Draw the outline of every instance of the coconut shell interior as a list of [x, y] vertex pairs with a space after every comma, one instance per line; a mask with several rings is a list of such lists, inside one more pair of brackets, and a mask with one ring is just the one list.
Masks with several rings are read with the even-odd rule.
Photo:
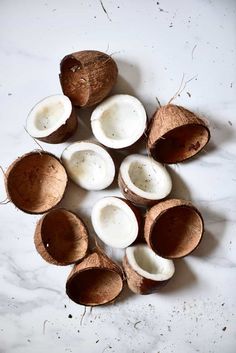
[[6, 175], [6, 185], [9, 197], [14, 204], [20, 209], [29, 213], [42, 213], [47, 211], [59, 203], [63, 196], [67, 183], [67, 175], [63, 166], [57, 158], [51, 154], [46, 152], [32, 152], [17, 159], [8, 169]]
[[166, 210], [165, 212], [161, 213], [154, 223], [151, 230], [150, 243], [153, 250], [160, 256], [171, 259], [178, 258], [185, 256], [194, 250], [200, 242], [203, 232], [203, 222], [201, 217], [195, 208], [187, 206], [178, 206]]
[[[63, 265], [70, 264], [82, 259], [86, 254], [88, 246], [88, 235], [87, 230], [84, 224], [78, 216], [64, 209], [58, 209], [51, 211], [43, 217], [38, 232], [36, 232], [35, 240], [36, 246], [41, 254], [48, 262], [52, 262]], [[43, 248], [39, 247], [41, 242], [43, 243]]]
[[67, 283], [67, 293], [70, 298], [75, 302], [84, 305], [90, 306], [101, 305], [110, 302], [116, 298], [122, 290], [123, 284], [122, 279], [120, 274], [115, 271], [108, 269], [100, 268], [88, 268], [88, 269], [75, 273], [69, 280]]
[[189, 158], [193, 156], [201, 150], [207, 143], [209, 139], [209, 133], [208, 129], [204, 126], [192, 124], [188, 124], [190, 125], [181, 126], [170, 131], [161, 137], [150, 150], [152, 156], [159, 161], [163, 163], [175, 163], [180, 162]]
[[71, 56], [68, 56], [62, 61], [61, 66], [61, 73], [60, 78], [63, 89], [64, 94], [70, 97], [70, 98], [75, 105], [81, 106], [85, 106], [89, 98], [89, 86], [88, 82], [89, 78], [86, 68], [84, 68], [82, 63], [77, 59]]

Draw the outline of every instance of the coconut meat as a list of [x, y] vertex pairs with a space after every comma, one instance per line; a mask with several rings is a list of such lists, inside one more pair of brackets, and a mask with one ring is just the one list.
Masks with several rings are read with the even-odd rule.
[[36, 138], [40, 138], [48, 136], [54, 132], [64, 124], [70, 116], [72, 111], [72, 105], [70, 99], [66, 96], [62, 94], [56, 95], [47, 97], [42, 100], [33, 107], [28, 116], [26, 124], [26, 128], [30, 135]]
[[129, 263], [133, 270], [143, 277], [149, 279], [156, 281], [164, 281], [170, 279], [173, 275], [175, 271], [174, 264], [172, 260], [165, 259], [157, 255], [147, 246], [147, 245], [144, 244], [140, 245], [132, 246], [126, 249], [126, 253], [127, 259]]
[[143, 198], [151, 200], [156, 200], [161, 199], [165, 197], [170, 193], [172, 186], [172, 182], [169, 174], [163, 165], [155, 161], [153, 158], [136, 154], [134, 154], [125, 158], [122, 163], [120, 169], [120, 174], [122, 178], [128, 189], [137, 195]]
[[77, 184], [83, 188], [89, 190], [101, 190], [109, 186], [112, 182], [114, 178], [115, 173], [115, 169], [113, 161], [111, 157], [105, 149], [98, 145], [93, 143], [87, 142], [76, 142], [67, 147], [62, 154], [62, 161], [71, 179]]
[[146, 113], [144, 107], [138, 99], [132, 96], [119, 94], [108, 98], [96, 107], [91, 116], [91, 122], [93, 133], [97, 139], [99, 141], [106, 146], [117, 149], [129, 146], [138, 140], [143, 134], [146, 127]]
[[137, 220], [135, 215], [131, 208], [122, 200], [118, 198], [114, 197], [105, 197], [96, 203], [93, 208], [91, 217], [93, 226], [96, 233], [101, 240], [106, 244], [113, 247], [118, 248], [124, 248], [128, 246], [133, 243], [136, 238], [138, 234], [139, 228]]

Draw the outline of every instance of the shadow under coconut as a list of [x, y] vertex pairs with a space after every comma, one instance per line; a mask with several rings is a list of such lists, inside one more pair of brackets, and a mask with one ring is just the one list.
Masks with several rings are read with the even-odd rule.
[[172, 188], [171, 192], [168, 196], [168, 199], [173, 198], [178, 198], [186, 200], [191, 200], [191, 194], [186, 184], [178, 173], [173, 167], [169, 166], [166, 165], [166, 168], [170, 175], [172, 180]]
[[174, 292], [183, 290], [192, 286], [196, 283], [197, 279], [195, 275], [189, 267], [187, 263], [184, 259], [178, 259], [174, 261], [175, 267], [175, 271], [174, 276], [170, 280], [157, 294], [165, 294], [172, 293]]
[[82, 109], [76, 108], [75, 107], [78, 120], [78, 127], [74, 135], [69, 139], [68, 140], [69, 143], [71, 143], [83, 140], [89, 140], [93, 138], [94, 138], [92, 132], [91, 128], [91, 124], [90, 120], [92, 112], [93, 111], [95, 107], [90, 107], [92, 108], [80, 108]]
[[139, 86], [141, 82], [141, 75], [140, 70], [138, 67], [131, 63], [124, 60], [114, 58], [117, 64], [119, 73], [122, 73], [122, 75], [118, 74], [118, 78], [116, 83], [113, 89], [112, 90], [111, 94], [127, 94], [131, 95], [136, 96], [135, 89], [137, 89]]
[[137, 295], [131, 291], [128, 286], [127, 283], [124, 283], [124, 285], [123, 289], [121, 293], [117, 299], [117, 303], [120, 303], [127, 302], [127, 300], [135, 295]]

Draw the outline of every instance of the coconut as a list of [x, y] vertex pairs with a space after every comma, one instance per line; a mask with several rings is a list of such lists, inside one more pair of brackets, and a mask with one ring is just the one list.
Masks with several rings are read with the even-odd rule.
[[65, 169], [57, 157], [50, 153], [43, 151], [33, 151], [20, 157], [11, 164], [7, 170], [5, 178], [6, 189], [10, 200], [12, 201], [14, 205], [26, 213], [37, 214], [43, 213], [51, 209], [61, 201], [65, 191], [67, 183], [67, 175]]
[[49, 212], [40, 219], [36, 227], [34, 239], [35, 245], [37, 250], [44, 260], [52, 264], [59, 265], [68, 265], [76, 262], [85, 257], [88, 247], [88, 233], [85, 225], [81, 219], [75, 214], [65, 209], [59, 208], [61, 209], [56, 209]]
[[105, 197], [96, 202], [92, 209], [91, 218], [93, 227], [96, 233], [101, 240], [106, 244], [112, 247], [119, 248], [124, 248], [128, 246], [133, 243], [136, 239], [138, 237], [141, 223], [141, 215], [138, 209], [133, 206], [130, 202], [121, 198], [115, 197]]
[[205, 122], [190, 111], [180, 106], [169, 104], [162, 107], [156, 111], [151, 122], [147, 145], [151, 155], [156, 160], [163, 163], [168, 163], [168, 164], [181, 162], [192, 157], [201, 151], [208, 142], [210, 138], [210, 132]]
[[26, 126], [27, 131], [32, 137], [45, 142], [52, 143], [58, 143], [62, 142], [66, 140], [74, 133], [77, 128], [78, 123], [76, 114], [72, 106], [71, 102], [69, 98], [62, 94], [54, 95], [45, 98], [36, 104], [30, 112], [27, 119]]
[[94, 251], [81, 262], [79, 264], [75, 265], [67, 280], [66, 287], [66, 292], [70, 299], [79, 304], [87, 306], [93, 306], [102, 305], [114, 301], [120, 294], [123, 288], [123, 276], [120, 267], [116, 264], [104, 254], [99, 251]]
[[139, 244], [139, 245], [128, 247], [125, 252], [125, 256], [123, 261], [123, 265], [127, 280], [128, 285], [131, 290], [135, 293], [140, 294], [150, 294], [157, 291], [167, 283], [173, 275], [175, 271], [174, 264], [172, 260], [165, 259], [157, 255], [145, 244]]
[[141, 102], [135, 97], [129, 95], [117, 94], [119, 95], [114, 95], [108, 98], [96, 107], [91, 116], [91, 123], [93, 134], [99, 142], [108, 147], [116, 149], [127, 147], [135, 143], [143, 134], [146, 128], [146, 112]]
[[122, 162], [120, 168], [118, 179], [118, 183], [121, 190], [124, 196], [129, 200], [134, 203], [142, 206], [146, 206], [155, 204], [159, 200], [164, 198], [170, 193], [172, 186], [172, 182], [169, 174], [163, 165], [159, 163], [150, 157], [137, 154], [133, 154], [126, 157]]
[[86, 141], [79, 141], [81, 142], [76, 142], [68, 146], [63, 152], [61, 158], [64, 165], [71, 179], [78, 185], [83, 188], [87, 190], [102, 190], [108, 187], [113, 181], [115, 174], [115, 168], [114, 163], [111, 157], [107, 151], [102, 147], [98, 144]]
[[60, 67], [61, 74], [59, 75], [62, 88], [65, 95], [69, 97], [74, 105], [82, 107], [88, 107], [96, 104], [102, 101], [109, 93], [117, 80], [118, 70], [116, 63], [110, 56], [102, 52], [91, 50], [86, 50], [73, 53], [64, 57], [61, 62]]
[[171, 199], [169, 200], [163, 201], [154, 206], [147, 212], [145, 221], [144, 232], [144, 236], [147, 243], [155, 253], [162, 257], [172, 259], [184, 257], [193, 251], [200, 243], [204, 230], [204, 225], [202, 217], [199, 211], [195, 208], [191, 202], [177, 199]]

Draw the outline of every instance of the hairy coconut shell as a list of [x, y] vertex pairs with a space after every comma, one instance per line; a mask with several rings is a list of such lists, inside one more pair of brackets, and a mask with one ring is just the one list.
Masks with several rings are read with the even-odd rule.
[[27, 213], [36, 214], [43, 213], [51, 209], [61, 201], [65, 191], [68, 179], [65, 169], [58, 158], [52, 154], [44, 151], [33, 151], [20, 157], [11, 164], [7, 170], [5, 177], [5, 182], [7, 193], [9, 198], [16, 207]]
[[127, 256], [125, 255], [124, 259], [123, 260], [123, 266], [128, 286], [133, 293], [145, 295], [150, 294], [156, 292], [166, 285], [170, 279], [162, 281], [155, 281], [144, 277], [137, 273], [132, 267], [129, 263]]
[[130, 190], [124, 181], [122, 177], [120, 172], [119, 171], [118, 180], [118, 184], [121, 191], [125, 198], [131, 202], [137, 205], [142, 206], [151, 206], [157, 203], [160, 200], [152, 200], [144, 198], [136, 194]]
[[123, 275], [120, 267], [117, 265], [103, 253], [97, 250], [88, 255], [81, 263], [74, 266], [67, 280], [66, 287], [66, 292], [70, 299], [79, 304], [89, 306], [94, 306], [106, 304], [115, 300], [121, 292], [123, 288]]
[[64, 57], [61, 62], [60, 67], [60, 80], [62, 88], [64, 94], [69, 97], [74, 105], [82, 107], [87, 107], [92, 106], [102, 101], [109, 93], [117, 80], [118, 70], [116, 63], [109, 55], [99, 51], [90, 50], [86, 50], [73, 53]]
[[37, 250], [44, 260], [52, 264], [59, 265], [68, 265], [81, 260], [86, 255], [88, 248], [88, 234], [86, 226], [80, 218], [75, 214], [65, 209], [59, 208], [61, 209], [56, 209], [49, 212], [40, 219], [36, 227], [34, 239], [35, 245]]
[[44, 137], [37, 137], [38, 140], [48, 143], [55, 144], [65, 142], [70, 137], [74, 134], [77, 129], [78, 125], [78, 121], [76, 113], [74, 108], [72, 108], [72, 111], [70, 115], [66, 121], [65, 124], [61, 125], [58, 129], [49, 135]]
[[149, 132], [147, 146], [153, 158], [160, 162], [169, 164], [183, 161], [192, 157], [201, 151], [208, 142], [210, 138], [210, 132], [205, 122], [190, 111], [180, 106], [169, 104], [157, 110], [153, 117], [149, 128]]
[[155, 253], [164, 258], [173, 259], [184, 257], [193, 251], [199, 244], [202, 238], [204, 230], [204, 225], [202, 217], [199, 211], [195, 208], [191, 202], [177, 199], [171, 199], [159, 203], [151, 208], [146, 215], [144, 230], [144, 236], [147, 243]]

